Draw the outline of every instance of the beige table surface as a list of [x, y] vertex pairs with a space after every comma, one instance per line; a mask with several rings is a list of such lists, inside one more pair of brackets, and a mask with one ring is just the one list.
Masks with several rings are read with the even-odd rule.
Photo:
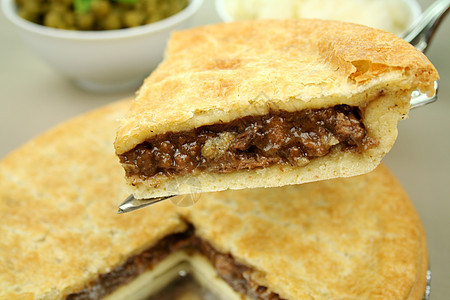
[[[432, 286], [432, 299], [450, 299], [450, 78], [450, 16], [440, 27], [427, 54], [439, 71], [441, 78], [440, 82], [439, 101], [431, 105], [412, 111], [409, 119], [400, 123], [398, 141], [384, 161], [399, 179], [410, 195], [423, 221], [426, 231], [433, 275]], [[93, 94], [80, 90], [35, 56], [19, 38], [10, 23], [0, 13], [0, 158], [28, 140], [54, 125], [70, 117], [119, 99], [132, 96], [134, 91], [110, 94]], [[213, 1], [207, 0], [194, 20], [194, 25], [218, 22], [218, 18], [214, 10]], [[431, 1], [422, 0], [421, 3], [425, 8]]]

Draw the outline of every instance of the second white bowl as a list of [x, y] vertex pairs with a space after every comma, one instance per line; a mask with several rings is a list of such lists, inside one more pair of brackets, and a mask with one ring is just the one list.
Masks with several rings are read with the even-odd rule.
[[218, 15], [225, 22], [230, 22], [245, 19], [276, 18], [314, 18], [338, 20], [357, 23], [390, 31], [399, 35], [408, 28], [421, 13], [421, 8], [416, 0], [365, 0], [305, 0], [294, 1], [280, 0], [276, 1], [258, 0], [216, 0], [215, 2]]

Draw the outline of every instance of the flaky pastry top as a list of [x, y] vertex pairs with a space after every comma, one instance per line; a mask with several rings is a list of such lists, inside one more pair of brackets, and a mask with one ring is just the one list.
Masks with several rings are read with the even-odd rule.
[[425, 286], [425, 276], [428, 260], [423, 228], [415, 210], [405, 192], [386, 167], [381, 165], [374, 171], [365, 175], [269, 189], [251, 189], [203, 194], [195, 207], [177, 209], [196, 227], [196, 234], [208, 241], [218, 250], [233, 255], [237, 261], [258, 270], [250, 276], [261, 285], [268, 287], [283, 299], [422, 299]]
[[117, 215], [117, 206], [128, 196], [123, 178], [123, 171], [116, 157], [112, 146], [118, 118], [127, 110], [129, 100], [112, 104], [99, 110], [73, 119], [43, 134], [12, 153], [0, 162], [0, 299], [60, 299], [70, 293], [79, 291], [101, 274], [109, 272], [115, 267], [123, 264], [128, 257], [137, 254], [151, 246], [168, 234], [185, 230], [186, 225], [175, 212], [171, 203], [162, 203], [153, 207], [151, 211], [138, 211], [134, 214]]
[[163, 62], [146, 80], [138, 92], [128, 114], [121, 122], [115, 145], [117, 154], [123, 153], [155, 135], [169, 131], [184, 131], [204, 125], [230, 121], [244, 116], [265, 114], [272, 108], [293, 111], [309, 107], [318, 108], [343, 103], [352, 105], [351, 96], [376, 85], [386, 88], [388, 84], [401, 89], [418, 89], [428, 93], [434, 93], [433, 82], [439, 78], [436, 70], [425, 56], [408, 43], [390, 33], [360, 25], [332, 21], [304, 20], [255, 20], [205, 26], [173, 33]]

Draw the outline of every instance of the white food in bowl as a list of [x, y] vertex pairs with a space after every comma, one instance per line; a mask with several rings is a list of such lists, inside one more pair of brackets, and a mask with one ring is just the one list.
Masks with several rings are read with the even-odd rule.
[[421, 9], [417, 1], [413, 0], [216, 0], [216, 6], [219, 16], [226, 22], [249, 19], [318, 18], [344, 21], [362, 24], [368, 26], [385, 30], [399, 35], [410, 26], [416, 17], [421, 14]]
[[18, 16], [14, 0], [2, 0], [2, 9], [8, 20], [14, 24], [24, 41], [45, 61], [63, 74], [72, 79], [83, 89], [100, 92], [109, 92], [123, 90], [134, 90], [140, 85], [142, 81], [157, 65], [162, 59], [167, 39], [172, 31], [187, 28], [191, 18], [200, 7], [204, 0], [191, 0], [188, 6], [181, 11], [169, 17], [154, 23], [137, 27], [116, 30], [88, 31], [65, 30], [48, 27], [30, 22]]

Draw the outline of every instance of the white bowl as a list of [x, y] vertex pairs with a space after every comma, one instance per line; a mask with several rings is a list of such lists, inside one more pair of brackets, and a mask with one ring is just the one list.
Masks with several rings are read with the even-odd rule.
[[[407, 29], [422, 12], [420, 5], [416, 0], [387, 0], [383, 3], [378, 0], [375, 4], [386, 8], [390, 6], [389, 16], [397, 18], [405, 18], [404, 27], [396, 32], [392, 31], [396, 34], [401, 36], [402, 32], [406, 31]], [[325, 3], [319, 2], [308, 1], [313, 4], [317, 6], [315, 11], [308, 17], [326, 19], [339, 19], [342, 21], [348, 21], [357, 22], [353, 20], [361, 15], [362, 24], [370, 26], [368, 19], [373, 15], [377, 13], [369, 10], [360, 2], [352, 1], [356, 4], [357, 2], [363, 10], [359, 12], [355, 11], [347, 16], [349, 19], [342, 15], [338, 15], [338, 13], [342, 14], [343, 10], [339, 9], [341, 5], [353, 2], [342, 0], [334, 3], [335, 10], [319, 6]], [[264, 15], [260, 18], [281, 18], [291, 15], [290, 1], [285, 2], [279, 1], [264, 1], [268, 4], [272, 4], [272, 7], [266, 9], [262, 8], [253, 0], [243, 0], [238, 3], [241, 5], [246, 5], [245, 12], [251, 12], [255, 15]], [[227, 0], [215, 0], [216, 11], [223, 22], [231, 22], [242, 19], [244, 17], [235, 15], [227, 9]], [[387, 26], [380, 21], [379, 28], [387, 30], [384, 26]], [[398, 9], [393, 5], [399, 4]]]
[[173, 30], [178, 30], [188, 27], [190, 19], [200, 7], [204, 0], [191, 0], [189, 4], [185, 9], [174, 15], [154, 23], [137, 27], [115, 30], [93, 31], [84, 31], [64, 30], [52, 28], [30, 22], [17, 15], [14, 0], [2, 0], [2, 8], [6, 18], [15, 25], [23, 39], [36, 53], [53, 67], [74, 80], [83, 89], [100, 92], [125, 90], [137, 88], [145, 77], [153, 70], [162, 59], [167, 40]]

